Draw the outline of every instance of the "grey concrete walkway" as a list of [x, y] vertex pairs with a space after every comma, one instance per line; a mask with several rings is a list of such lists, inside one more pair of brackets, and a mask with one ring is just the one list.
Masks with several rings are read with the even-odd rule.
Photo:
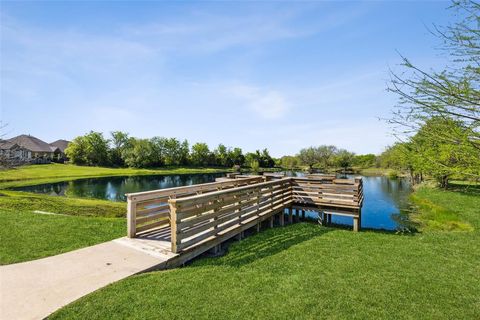
[[168, 250], [169, 244], [156, 241], [121, 238], [116, 240], [58, 255], [33, 261], [9, 265], [0, 267], [0, 319], [42, 319], [63, 306], [85, 295], [114, 282], [140, 272], [153, 268], [165, 268], [169, 261], [177, 256]]

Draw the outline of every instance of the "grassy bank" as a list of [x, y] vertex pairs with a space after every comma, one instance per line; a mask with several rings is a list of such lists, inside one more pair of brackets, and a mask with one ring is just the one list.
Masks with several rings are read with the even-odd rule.
[[396, 173], [395, 170], [384, 168], [354, 168], [355, 171], [359, 172], [359, 174], [367, 176], [379, 176], [381, 175], [386, 176], [390, 176]]
[[[125, 203], [119, 203], [100, 200], [68, 198], [34, 194], [22, 192], [0, 190], [0, 219], [2, 223], [0, 230], [0, 264], [8, 264], [32, 260], [62, 253], [114, 239], [126, 235], [126, 222], [124, 218], [126, 210]], [[36, 210], [51, 213], [60, 215], [50, 215], [34, 213]]]
[[2, 223], [0, 230], [0, 265], [22, 262], [62, 253], [88, 246], [107, 241], [123, 236], [126, 232], [126, 226], [125, 219], [115, 218], [101, 218], [70, 216], [37, 214], [29, 211], [5, 209], [0, 203], [0, 219]]
[[0, 208], [21, 211], [33, 211], [37, 210], [60, 214], [65, 214], [69, 215], [95, 217], [125, 217], [126, 213], [126, 204], [122, 202], [115, 202], [103, 200], [91, 199], [85, 199], [66, 197], [53, 196], [16, 191], [0, 190]]
[[307, 318], [348, 318], [371, 319], [385, 318], [406, 319], [418, 318], [429, 319], [478, 319], [480, 312], [479, 296], [480, 292], [480, 208], [480, 197], [469, 193], [431, 189], [418, 191], [416, 196], [454, 213], [459, 220], [470, 225], [469, 231], [448, 232], [427, 228], [421, 233], [406, 235], [369, 231], [358, 233], [303, 223], [281, 228], [270, 229], [233, 245], [225, 256], [219, 258], [201, 259], [184, 268], [135, 276], [109, 286], [85, 297], [55, 313], [51, 319], [115, 319], [119, 318], [140, 319], [150, 318], [211, 319], [263, 318], [267, 319]]
[[418, 223], [420, 230], [425, 231], [473, 231], [474, 228], [467, 218], [469, 216], [480, 215], [480, 207], [479, 196], [474, 192], [468, 190], [468, 188], [463, 187], [458, 191], [446, 191], [423, 186], [419, 188], [411, 197], [412, 202], [416, 209], [410, 216], [411, 220]]
[[12, 169], [4, 170], [0, 170], [0, 189], [21, 186], [32, 185], [44, 183], [54, 182], [84, 178], [111, 176], [145, 175], [158, 174], [162, 174], [166, 175], [173, 174], [185, 174], [206, 173], [225, 172], [230, 170], [226, 168], [195, 168], [173, 167], [154, 169], [113, 168], [97, 167], [90, 167], [62, 164], [49, 164], [45, 165], [34, 165], [24, 166]]

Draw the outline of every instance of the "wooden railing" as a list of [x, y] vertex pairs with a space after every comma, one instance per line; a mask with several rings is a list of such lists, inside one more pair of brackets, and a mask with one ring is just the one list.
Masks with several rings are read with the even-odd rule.
[[351, 209], [357, 209], [361, 208], [363, 201], [363, 183], [361, 178], [349, 179], [338, 179], [327, 177], [317, 177], [313, 175], [302, 178], [292, 178], [292, 185], [293, 201], [299, 204], [342, 208]]
[[135, 193], [127, 194], [127, 215], [128, 237], [134, 237], [139, 233], [157, 227], [166, 226], [170, 224], [170, 208], [168, 202], [169, 199], [174, 198], [185, 197], [225, 189], [229, 189], [262, 182], [264, 179], [259, 176], [254, 176], [250, 177], [245, 177], [223, 181], [189, 186], [172, 188]]
[[347, 210], [354, 219], [354, 230], [358, 230], [355, 226], [358, 220], [363, 200], [363, 187], [361, 178], [351, 179], [337, 179], [330, 177], [285, 177], [265, 182], [262, 176], [255, 176], [231, 179], [224, 181], [191, 186], [128, 194], [128, 237], [135, 237], [137, 233], [164, 226], [171, 226], [171, 249], [174, 253], [190, 251], [201, 252], [238, 234], [268, 219], [273, 226], [273, 216], [280, 213], [280, 224], [284, 222], [284, 209], [298, 206], [302, 208], [309, 207], [319, 211]]
[[188, 249], [193, 246], [197, 247], [203, 244], [208, 245], [209, 240], [223, 241], [265, 220], [282, 211], [292, 202], [291, 186], [291, 179], [286, 178], [279, 180], [262, 183], [183, 198], [169, 199], [172, 225], [171, 235], [172, 247], [172, 252], [177, 252]]

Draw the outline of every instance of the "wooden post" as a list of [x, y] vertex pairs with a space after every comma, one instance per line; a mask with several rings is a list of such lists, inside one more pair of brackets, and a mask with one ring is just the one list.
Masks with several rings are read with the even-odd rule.
[[244, 237], [244, 232], [242, 231], [235, 236], [238, 241], [242, 240]]
[[285, 225], [285, 210], [283, 209], [280, 214], [279, 221], [280, 225], [283, 226]]
[[177, 253], [178, 251], [178, 246], [180, 242], [177, 237], [177, 212], [176, 205], [172, 203], [170, 203], [170, 211], [171, 231], [171, 249], [173, 253]]
[[134, 238], [136, 235], [136, 202], [129, 198], [127, 200], [127, 234], [129, 238]]
[[259, 222], [257, 222], [256, 227], [256, 231], [257, 233], [260, 232], [261, 227], [261, 223]]
[[359, 218], [358, 216], [354, 216], [353, 219], [353, 231], [358, 232], [360, 227], [359, 226]]
[[273, 228], [274, 224], [274, 215], [272, 215], [271, 217], [270, 215], [269, 222], [269, 227], [272, 228]]
[[302, 220], [305, 220], [305, 210], [302, 210]]
[[289, 219], [289, 223], [292, 224], [293, 222], [293, 211], [292, 207], [289, 207], [288, 209]]
[[221, 244], [217, 244], [219, 245], [216, 245], [212, 248], [209, 250], [211, 254], [218, 255], [220, 253], [221, 249]]
[[358, 211], [358, 217], [359, 223], [358, 221], [359, 226], [359, 230], [361, 230], [361, 223], [362, 219], [361, 212], [361, 207]]

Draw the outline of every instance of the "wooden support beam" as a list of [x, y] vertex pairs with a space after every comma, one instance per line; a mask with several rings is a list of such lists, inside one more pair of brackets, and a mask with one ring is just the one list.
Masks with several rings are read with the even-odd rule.
[[235, 237], [238, 241], [241, 241], [244, 237], [244, 231], [242, 231], [238, 233]]
[[302, 212], [302, 220], [305, 220], [305, 210], [301, 210]]
[[289, 207], [288, 210], [288, 215], [289, 215], [288, 219], [290, 224], [294, 223], [293, 222], [293, 211], [292, 207]]
[[218, 255], [221, 251], [221, 244], [219, 244], [214, 246], [209, 250], [211, 254], [216, 255]]
[[279, 217], [279, 222], [281, 226], [284, 226], [285, 224], [285, 212], [286, 211], [282, 210]]
[[353, 219], [353, 231], [358, 232], [360, 228], [359, 219], [358, 215], [357, 217], [356, 215]]
[[274, 216], [272, 215], [269, 219], [269, 227], [272, 228], [274, 227]]
[[261, 226], [261, 222], [257, 222], [256, 227], [256, 231], [257, 233], [260, 232]]
[[180, 241], [177, 236], [177, 219], [176, 206], [171, 204], [170, 205], [170, 211], [171, 231], [171, 250], [174, 254], [178, 252], [178, 246], [180, 243]]
[[136, 235], [136, 202], [132, 201], [128, 198], [127, 207], [127, 234], [129, 238], [134, 238]]

